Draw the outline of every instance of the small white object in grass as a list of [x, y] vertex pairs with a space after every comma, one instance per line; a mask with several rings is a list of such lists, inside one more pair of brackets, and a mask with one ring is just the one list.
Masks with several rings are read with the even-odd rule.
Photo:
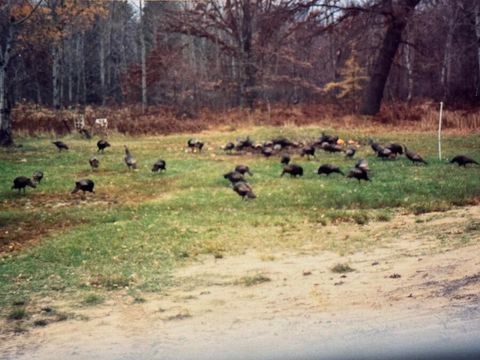
[[24, 158], [19, 161], [25, 163], [28, 161], [26, 160], [28, 159]]

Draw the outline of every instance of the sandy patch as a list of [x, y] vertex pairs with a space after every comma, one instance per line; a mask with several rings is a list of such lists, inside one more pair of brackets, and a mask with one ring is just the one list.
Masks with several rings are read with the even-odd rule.
[[[387, 343], [398, 336], [405, 341], [415, 340], [415, 344], [426, 345], [425, 333], [438, 333], [446, 339], [467, 340], [480, 334], [480, 234], [474, 222], [480, 217], [479, 206], [420, 216], [400, 215], [388, 223], [375, 223], [361, 229], [375, 235], [392, 237], [384, 246], [343, 256], [331, 252], [312, 249], [295, 254], [283, 252], [265, 254], [253, 252], [216, 259], [212, 256], [203, 256], [175, 273], [175, 286], [165, 294], [143, 295], [145, 302], [133, 304], [130, 296], [118, 293], [116, 298], [100, 306], [72, 310], [88, 317], [89, 321], [76, 320], [54, 323], [44, 328], [36, 328], [20, 336], [7, 335], [0, 346], [3, 359], [85, 359], [94, 357], [109, 359], [162, 358], [239, 358], [239, 351], [251, 351], [272, 356], [278, 351], [285, 354], [314, 349], [327, 353], [333, 349], [363, 346], [368, 350], [367, 342], [373, 334]], [[354, 270], [346, 273], [333, 273], [330, 268], [339, 263], [347, 263]], [[269, 281], [249, 282], [257, 277]], [[469, 240], [462, 245], [459, 235]]]

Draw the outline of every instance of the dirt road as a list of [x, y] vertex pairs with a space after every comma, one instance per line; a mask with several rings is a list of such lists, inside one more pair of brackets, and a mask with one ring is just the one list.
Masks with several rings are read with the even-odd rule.
[[[235, 359], [304, 358], [315, 357], [372, 358], [373, 353], [379, 359], [395, 353], [457, 350], [451, 346], [468, 350], [476, 346], [480, 337], [480, 228], [476, 223], [480, 216], [480, 207], [476, 206], [438, 214], [412, 215], [397, 215], [392, 222], [368, 225], [360, 229], [381, 234], [393, 234], [391, 240], [376, 248], [343, 256], [310, 248], [293, 253], [289, 251], [267, 254], [249, 253], [217, 259], [205, 256], [178, 270], [175, 276], [175, 286], [166, 293], [145, 296], [145, 302], [132, 304], [131, 298], [119, 292], [114, 299], [96, 307], [76, 309], [77, 314], [83, 314], [89, 320], [75, 320], [53, 323], [44, 328], [34, 328], [26, 334], [4, 337], [0, 346], [0, 359]], [[349, 265], [354, 271], [342, 273], [331, 272], [332, 267], [339, 263]]]

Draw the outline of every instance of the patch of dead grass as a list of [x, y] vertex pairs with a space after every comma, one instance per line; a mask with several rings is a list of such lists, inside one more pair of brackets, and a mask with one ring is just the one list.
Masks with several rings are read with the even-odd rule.
[[51, 219], [46, 221], [30, 220], [24, 220], [2, 226], [0, 226], [0, 257], [8, 253], [17, 252], [37, 245], [47, 236], [69, 230], [74, 227], [79, 225], [83, 222], [79, 219], [63, 218]]

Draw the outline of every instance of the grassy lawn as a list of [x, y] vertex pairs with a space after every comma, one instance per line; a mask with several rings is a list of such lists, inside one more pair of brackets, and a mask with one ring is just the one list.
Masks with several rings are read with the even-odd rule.
[[[327, 154], [318, 150], [316, 159], [309, 161], [296, 155], [292, 161], [305, 167], [305, 177], [299, 178], [279, 177], [281, 170], [278, 157], [266, 159], [260, 156], [227, 156], [219, 147], [246, 134], [259, 142], [281, 134], [294, 139], [314, 139], [320, 135], [321, 128], [286, 128], [256, 128], [249, 131], [207, 133], [199, 137], [207, 143], [202, 154], [185, 153], [186, 136], [150, 137], [133, 138], [116, 135], [109, 138], [113, 146], [98, 156], [101, 163], [97, 171], [90, 171], [88, 158], [96, 153], [96, 140], [82, 140], [74, 136], [63, 139], [70, 147], [71, 151], [59, 153], [47, 137], [18, 139], [23, 148], [0, 152], [0, 240], [21, 250], [0, 254], [0, 307], [34, 296], [70, 297], [127, 288], [132, 292], [161, 291], [169, 286], [172, 268], [200, 254], [222, 255], [257, 249], [267, 252], [272, 249], [298, 249], [307, 244], [313, 244], [319, 249], [338, 251], [338, 246], [322, 233], [322, 226], [329, 224], [362, 224], [372, 220], [388, 221], [396, 208], [417, 213], [448, 209], [452, 206], [472, 203], [480, 198], [480, 166], [463, 169], [436, 159], [436, 137], [429, 134], [386, 133], [375, 137], [382, 142], [397, 141], [418, 152], [429, 162], [429, 166], [415, 166], [403, 157], [393, 162], [375, 159], [369, 146], [361, 146], [354, 160], [346, 160], [342, 154]], [[322, 163], [337, 163], [346, 173], [360, 157], [367, 157], [372, 171], [372, 183], [362, 183], [333, 174], [329, 177], [320, 177], [312, 172]], [[243, 201], [232, 190], [222, 175], [238, 164], [248, 164], [255, 175], [249, 179], [258, 198], [253, 201]], [[447, 159], [462, 153], [480, 160], [480, 137], [476, 135], [444, 137], [443, 151]], [[36, 189], [28, 188], [25, 196], [11, 190], [13, 178], [21, 175], [30, 176], [36, 170], [44, 170], [45, 178]], [[70, 195], [75, 179], [90, 178], [95, 181], [96, 193], [83, 199], [80, 194]], [[129, 173], [123, 161], [125, 143], [139, 162], [139, 171]], [[342, 251], [352, 252], [374, 246], [368, 239], [342, 245]], [[167, 171], [161, 175], [150, 172], [151, 165], [160, 157], [167, 161]], [[340, 131], [341, 138], [367, 141], [368, 133]]]

